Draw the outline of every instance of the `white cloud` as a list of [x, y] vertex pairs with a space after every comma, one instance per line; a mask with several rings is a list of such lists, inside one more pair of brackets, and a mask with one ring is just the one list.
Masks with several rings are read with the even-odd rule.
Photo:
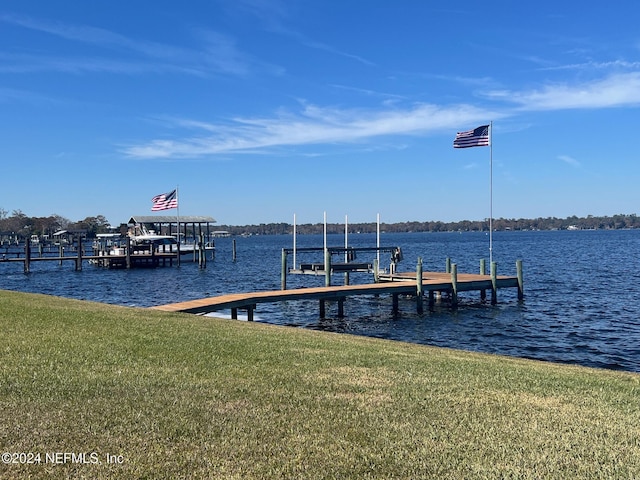
[[[489, 109], [466, 104], [451, 105], [419, 104], [406, 108], [395, 108], [387, 104], [377, 109], [340, 109], [307, 104], [298, 112], [279, 112], [270, 117], [250, 118], [236, 118], [225, 124], [216, 124], [187, 120], [176, 121], [175, 125], [190, 129], [188, 137], [176, 140], [156, 139], [137, 145], [131, 145], [123, 150], [127, 155], [138, 158], [171, 157], [183, 158], [230, 153], [248, 153], [267, 148], [335, 143], [364, 142], [377, 137], [396, 135], [407, 136], [458, 130], [491, 120], [495, 121], [526, 112], [555, 110], [608, 108], [640, 105], [640, 72], [616, 74], [600, 79], [573, 85], [566, 83], [545, 86], [539, 89], [526, 91], [494, 90], [487, 95], [490, 99], [517, 104], [516, 108]], [[561, 160], [578, 167], [580, 163], [568, 156], [559, 156]]]
[[583, 109], [608, 108], [626, 106], [635, 106], [640, 104], [640, 72], [631, 72], [633, 73], [614, 74], [604, 78], [573, 85], [567, 83], [547, 85], [540, 89], [520, 92], [504, 90], [488, 92], [487, 96], [493, 99], [516, 103], [521, 110], [530, 111], [547, 110]]
[[140, 145], [132, 145], [123, 150], [130, 157], [143, 158], [194, 157], [227, 153], [243, 153], [266, 148], [334, 143], [362, 142], [375, 137], [394, 135], [415, 135], [446, 130], [454, 131], [463, 127], [492, 119], [503, 118], [504, 114], [467, 105], [444, 107], [427, 104], [420, 104], [406, 109], [395, 109], [367, 110], [357, 109], [345, 110], [307, 105], [298, 113], [282, 112], [270, 118], [235, 118], [231, 124], [215, 124], [179, 119], [174, 122], [175, 126], [196, 130], [196, 134], [180, 140], [157, 139]]
[[574, 167], [580, 167], [581, 165], [579, 161], [567, 155], [559, 155], [557, 158], [562, 161]]

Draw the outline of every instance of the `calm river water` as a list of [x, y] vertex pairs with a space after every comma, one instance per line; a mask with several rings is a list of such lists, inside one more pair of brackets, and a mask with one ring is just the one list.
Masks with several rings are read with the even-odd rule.
[[[498, 274], [515, 275], [515, 260], [523, 259], [525, 301], [518, 302], [516, 289], [498, 290], [498, 305], [480, 303], [478, 292], [463, 293], [458, 310], [441, 305], [418, 316], [413, 299], [400, 299], [400, 314], [392, 315], [391, 297], [350, 297], [345, 303], [345, 318], [336, 318], [336, 306], [328, 305], [326, 319], [319, 318], [317, 300], [257, 305], [256, 321], [514, 356], [596, 367], [640, 372], [640, 230], [616, 230], [612, 231], [572, 231], [496, 232], [493, 237], [493, 258], [498, 264]], [[237, 259], [232, 259], [232, 238], [216, 239], [216, 256], [202, 269], [190, 262], [177, 267], [129, 270], [109, 270], [85, 264], [82, 271], [74, 271], [74, 262], [32, 262], [30, 275], [22, 273], [22, 263], [0, 264], [0, 289], [34, 292], [122, 305], [144, 307], [233, 292], [280, 289], [281, 249], [293, 247], [292, 235], [236, 238]], [[409, 233], [381, 235], [381, 246], [401, 246], [404, 257], [397, 270], [415, 271], [418, 256], [423, 259], [424, 270], [444, 271], [447, 256], [458, 266], [458, 272], [478, 273], [480, 258], [489, 258], [489, 236], [485, 233]], [[288, 275], [287, 288], [324, 285], [324, 276]], [[376, 246], [375, 234], [349, 234], [349, 246]], [[322, 247], [322, 235], [306, 235], [297, 237], [297, 247]], [[321, 254], [298, 254], [297, 262], [322, 262]], [[350, 283], [363, 283], [373, 280], [369, 274], [352, 274]], [[329, 246], [344, 246], [343, 235], [328, 235]], [[358, 254], [358, 261], [371, 261], [374, 254]], [[381, 255], [381, 266], [389, 266], [389, 253]], [[335, 275], [333, 284], [342, 284], [342, 276]]]

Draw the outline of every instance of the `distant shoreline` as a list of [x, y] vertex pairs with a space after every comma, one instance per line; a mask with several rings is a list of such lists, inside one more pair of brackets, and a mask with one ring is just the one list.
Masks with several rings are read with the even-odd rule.
[[[611, 216], [595, 216], [579, 217], [573, 216], [562, 219], [553, 217], [530, 219], [515, 219], [493, 218], [492, 223], [494, 231], [525, 231], [548, 230], [609, 230], [632, 229], [640, 228], [640, 217], [635, 214], [622, 214]], [[489, 219], [479, 221], [472, 221], [466, 220], [454, 222], [428, 221], [420, 222], [416, 221], [387, 223], [380, 223], [380, 230], [387, 233], [469, 232], [489, 232]], [[230, 235], [245, 235], [292, 234], [293, 225], [285, 222], [275, 223], [255, 225], [216, 225], [217, 229], [228, 231]], [[364, 223], [349, 223], [348, 230], [352, 233], [376, 233], [378, 226], [374, 221]], [[302, 235], [324, 233], [324, 224], [320, 223], [310, 224], [296, 224], [296, 233]], [[327, 233], [344, 233], [345, 223], [327, 223]]]

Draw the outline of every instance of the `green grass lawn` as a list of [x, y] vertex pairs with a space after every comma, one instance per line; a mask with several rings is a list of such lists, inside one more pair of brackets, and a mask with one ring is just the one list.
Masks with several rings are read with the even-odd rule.
[[[1, 360], [0, 365], [0, 451], [40, 454], [40, 464], [1, 464], [0, 478], [355, 478], [561, 478], [640, 478], [640, 375], [545, 363], [285, 327], [105, 305], [39, 295], [0, 291]], [[82, 452], [87, 463], [74, 463]]]

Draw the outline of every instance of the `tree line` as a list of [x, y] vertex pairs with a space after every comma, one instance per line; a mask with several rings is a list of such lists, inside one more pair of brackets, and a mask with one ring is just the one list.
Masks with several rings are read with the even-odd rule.
[[53, 238], [53, 234], [62, 230], [81, 232], [85, 236], [92, 239], [98, 233], [106, 233], [111, 231], [111, 226], [107, 219], [102, 215], [98, 215], [94, 217], [88, 217], [83, 220], [73, 221], [59, 215], [55, 214], [45, 217], [31, 217], [27, 215], [20, 210], [14, 210], [9, 216], [7, 211], [0, 207], [0, 234], [4, 237], [11, 237], [19, 240], [23, 240], [32, 236], [36, 235], [41, 238]]
[[[572, 216], [565, 218], [552, 217], [529, 219], [510, 219], [500, 218], [491, 220], [494, 231], [523, 230], [549, 230], [588, 229], [592, 230], [640, 228], [640, 218], [635, 214], [619, 214], [612, 216], [592, 216], [582, 217]], [[387, 233], [473, 231], [489, 231], [489, 218], [478, 221], [465, 220], [453, 222], [431, 221], [413, 221], [394, 223], [380, 223], [380, 230]], [[243, 226], [221, 225], [216, 228], [227, 231], [232, 235], [259, 235], [292, 234], [293, 225], [285, 222]], [[377, 225], [374, 221], [367, 223], [352, 223], [348, 225], [349, 232], [372, 233], [377, 232]], [[321, 223], [315, 224], [302, 224], [296, 225], [296, 233], [301, 234], [322, 234], [325, 226]], [[344, 233], [344, 224], [330, 223], [327, 227], [327, 233]]]
[[[31, 217], [19, 210], [15, 210], [10, 214], [0, 207], [0, 235], [23, 239], [36, 235], [42, 238], [52, 238], [53, 234], [62, 230], [81, 232], [88, 238], [93, 238], [96, 234], [117, 231], [122, 233], [126, 232], [126, 224], [121, 224], [114, 228], [104, 215], [88, 217], [82, 220], [73, 221], [56, 214], [45, 217]], [[611, 216], [592, 216], [582, 217], [572, 216], [564, 218], [551, 217], [530, 219], [521, 218], [517, 219], [498, 218], [491, 221], [495, 231], [589, 229], [593, 230], [614, 229], [629, 229], [640, 228], [640, 218], [635, 214], [618, 214]], [[393, 223], [380, 223], [380, 230], [388, 233], [472, 231], [489, 231], [489, 219], [475, 221], [465, 220], [452, 222], [432, 221], [412, 221]], [[232, 235], [261, 235], [292, 234], [293, 225], [285, 222], [278, 223], [262, 223], [258, 225], [218, 225], [215, 230], [226, 230]], [[322, 234], [325, 227], [322, 223], [296, 225], [297, 234]], [[373, 233], [377, 232], [377, 225], [374, 221], [366, 223], [353, 223], [348, 226], [350, 232]], [[326, 225], [328, 233], [344, 233], [344, 224], [332, 223]]]

